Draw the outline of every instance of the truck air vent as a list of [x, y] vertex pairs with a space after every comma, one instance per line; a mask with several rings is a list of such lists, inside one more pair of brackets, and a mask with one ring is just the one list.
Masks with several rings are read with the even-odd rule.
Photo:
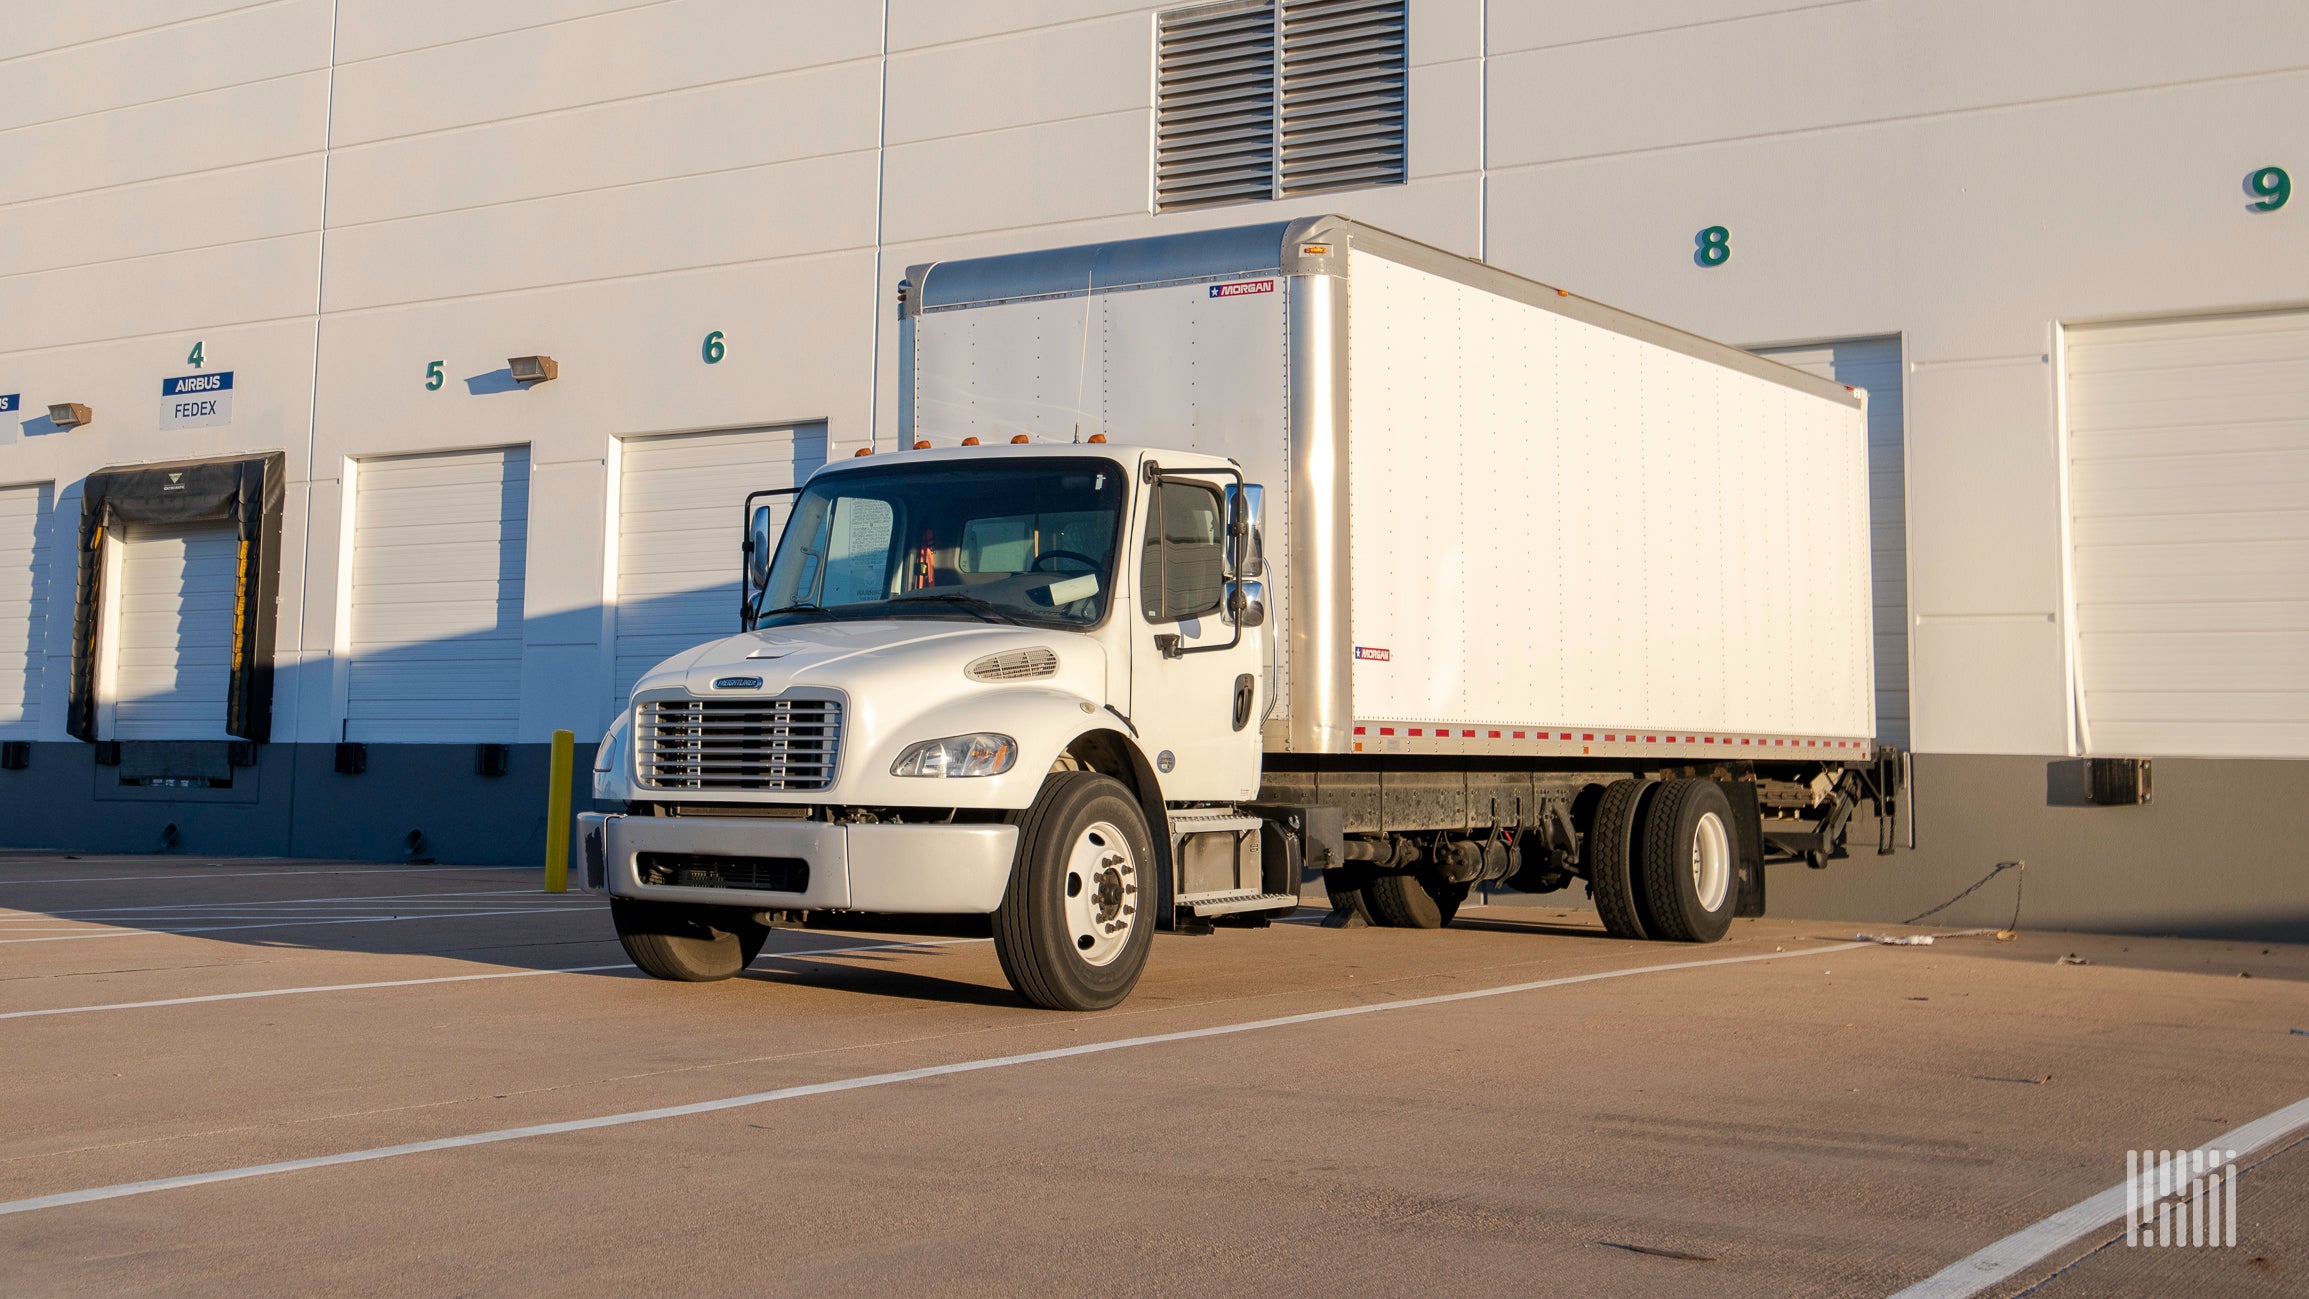
[[1057, 669], [1057, 659], [1053, 651], [1043, 646], [1028, 649], [1008, 651], [987, 655], [973, 661], [965, 669], [966, 676], [976, 681], [1006, 682], [1038, 679], [1053, 676]]
[[651, 790], [814, 791], [828, 789], [835, 777], [840, 747], [841, 703], [828, 699], [676, 698], [645, 700], [639, 703], [636, 746], [638, 784]]
[[644, 851], [637, 854], [636, 865], [642, 884], [660, 886], [749, 889], [775, 892], [802, 893], [808, 890], [809, 863], [803, 859], [780, 857], [720, 857], [680, 853]]

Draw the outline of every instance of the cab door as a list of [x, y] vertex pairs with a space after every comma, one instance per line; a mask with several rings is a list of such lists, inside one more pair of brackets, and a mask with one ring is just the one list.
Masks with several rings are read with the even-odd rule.
[[1265, 628], [1236, 626], [1227, 615], [1225, 500], [1218, 480], [1164, 478], [1145, 486], [1137, 551], [1131, 645], [1131, 714], [1143, 748], [1156, 765], [1166, 801], [1247, 799], [1255, 795], [1259, 781], [1264, 690]]

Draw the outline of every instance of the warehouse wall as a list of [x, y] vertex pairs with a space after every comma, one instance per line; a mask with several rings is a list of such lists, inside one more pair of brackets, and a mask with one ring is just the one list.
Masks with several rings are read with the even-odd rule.
[[[1002, 4], [384, 0], [128, 0], [104, 6], [21, 6], [0, 29], [0, 393], [21, 392], [25, 411], [0, 421], [0, 487], [48, 484], [64, 541], [91, 469], [140, 461], [284, 451], [289, 469], [273, 749], [262, 775], [267, 802], [294, 778], [337, 817], [377, 822], [412, 797], [466, 797], [461, 774], [429, 793], [422, 762], [341, 778], [325, 762], [347, 719], [348, 466], [370, 456], [520, 446], [529, 458], [516, 745], [604, 725], [617, 439], [673, 431], [823, 424], [829, 457], [896, 431], [892, 294], [910, 262], [1335, 210], [1704, 333], [1754, 346], [1896, 336], [1904, 350], [1912, 739], [1920, 752], [2050, 763], [2075, 753], [2059, 366], [2062, 322], [2309, 302], [2304, 208], [2251, 212], [2241, 179], [2295, 147], [2309, 98], [2309, 10], [2275, 0], [2203, 5], [1877, 0], [1794, 8], [1761, 0], [1666, 0], [1568, 5], [1413, 0], [1408, 184], [1163, 216], [1150, 212], [1152, 5], [1112, 0], [1005, 0]], [[62, 730], [71, 626], [68, 546], [49, 545], [39, 706], [0, 731], [39, 742], [32, 772], [0, 772], [0, 840], [76, 844], [106, 817], [80, 789], [87, 756]], [[231, 425], [163, 432], [153, 382], [182, 373], [197, 341], [207, 370], [237, 374]], [[2047, 813], [2041, 787], [1995, 779], [1967, 792], [2022, 823]], [[561, 377], [526, 391], [508, 382], [508, 356], [553, 355]], [[92, 425], [61, 431], [33, 412], [66, 400], [93, 407]], [[1695, 232], [1727, 227], [1731, 261], [1697, 265]], [[512, 850], [480, 829], [442, 853], [483, 860]], [[2255, 776], [2309, 794], [2302, 763], [2278, 763]], [[231, 832], [204, 851], [285, 843]]]

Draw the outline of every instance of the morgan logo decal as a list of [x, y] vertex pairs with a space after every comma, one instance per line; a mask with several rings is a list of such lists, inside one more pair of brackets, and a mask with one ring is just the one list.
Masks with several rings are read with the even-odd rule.
[[1391, 652], [1388, 648], [1376, 647], [1355, 646], [1353, 652], [1353, 657], [1357, 660], [1383, 662], [1391, 661]]
[[712, 686], [717, 689], [756, 689], [762, 686], [762, 678], [755, 676], [729, 676], [716, 679]]
[[1275, 282], [1272, 278], [1267, 280], [1249, 281], [1211, 285], [1209, 289], [1209, 297], [1215, 299], [1254, 294], [1272, 293], [1275, 289]]

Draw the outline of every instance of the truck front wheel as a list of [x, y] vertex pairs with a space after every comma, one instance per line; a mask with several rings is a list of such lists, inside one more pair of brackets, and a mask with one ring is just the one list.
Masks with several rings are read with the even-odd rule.
[[1714, 942], [1727, 933], [1737, 903], [1736, 866], [1730, 801], [1716, 781], [1699, 779], [1676, 779], [1663, 782], [1646, 807], [1640, 849], [1642, 890], [1654, 936], [1672, 941]]
[[1143, 814], [1127, 788], [1109, 777], [1086, 772], [1052, 774], [1021, 821], [1018, 851], [1004, 897], [993, 918], [994, 943], [1010, 986], [1032, 1003], [1053, 1010], [1098, 1010], [1118, 1005], [1138, 982], [1152, 943], [1155, 857]]
[[742, 909], [679, 905], [612, 896], [609, 902], [613, 921], [623, 949], [636, 966], [656, 978], [687, 982], [714, 981], [730, 978], [746, 968], [762, 949], [769, 931]]

